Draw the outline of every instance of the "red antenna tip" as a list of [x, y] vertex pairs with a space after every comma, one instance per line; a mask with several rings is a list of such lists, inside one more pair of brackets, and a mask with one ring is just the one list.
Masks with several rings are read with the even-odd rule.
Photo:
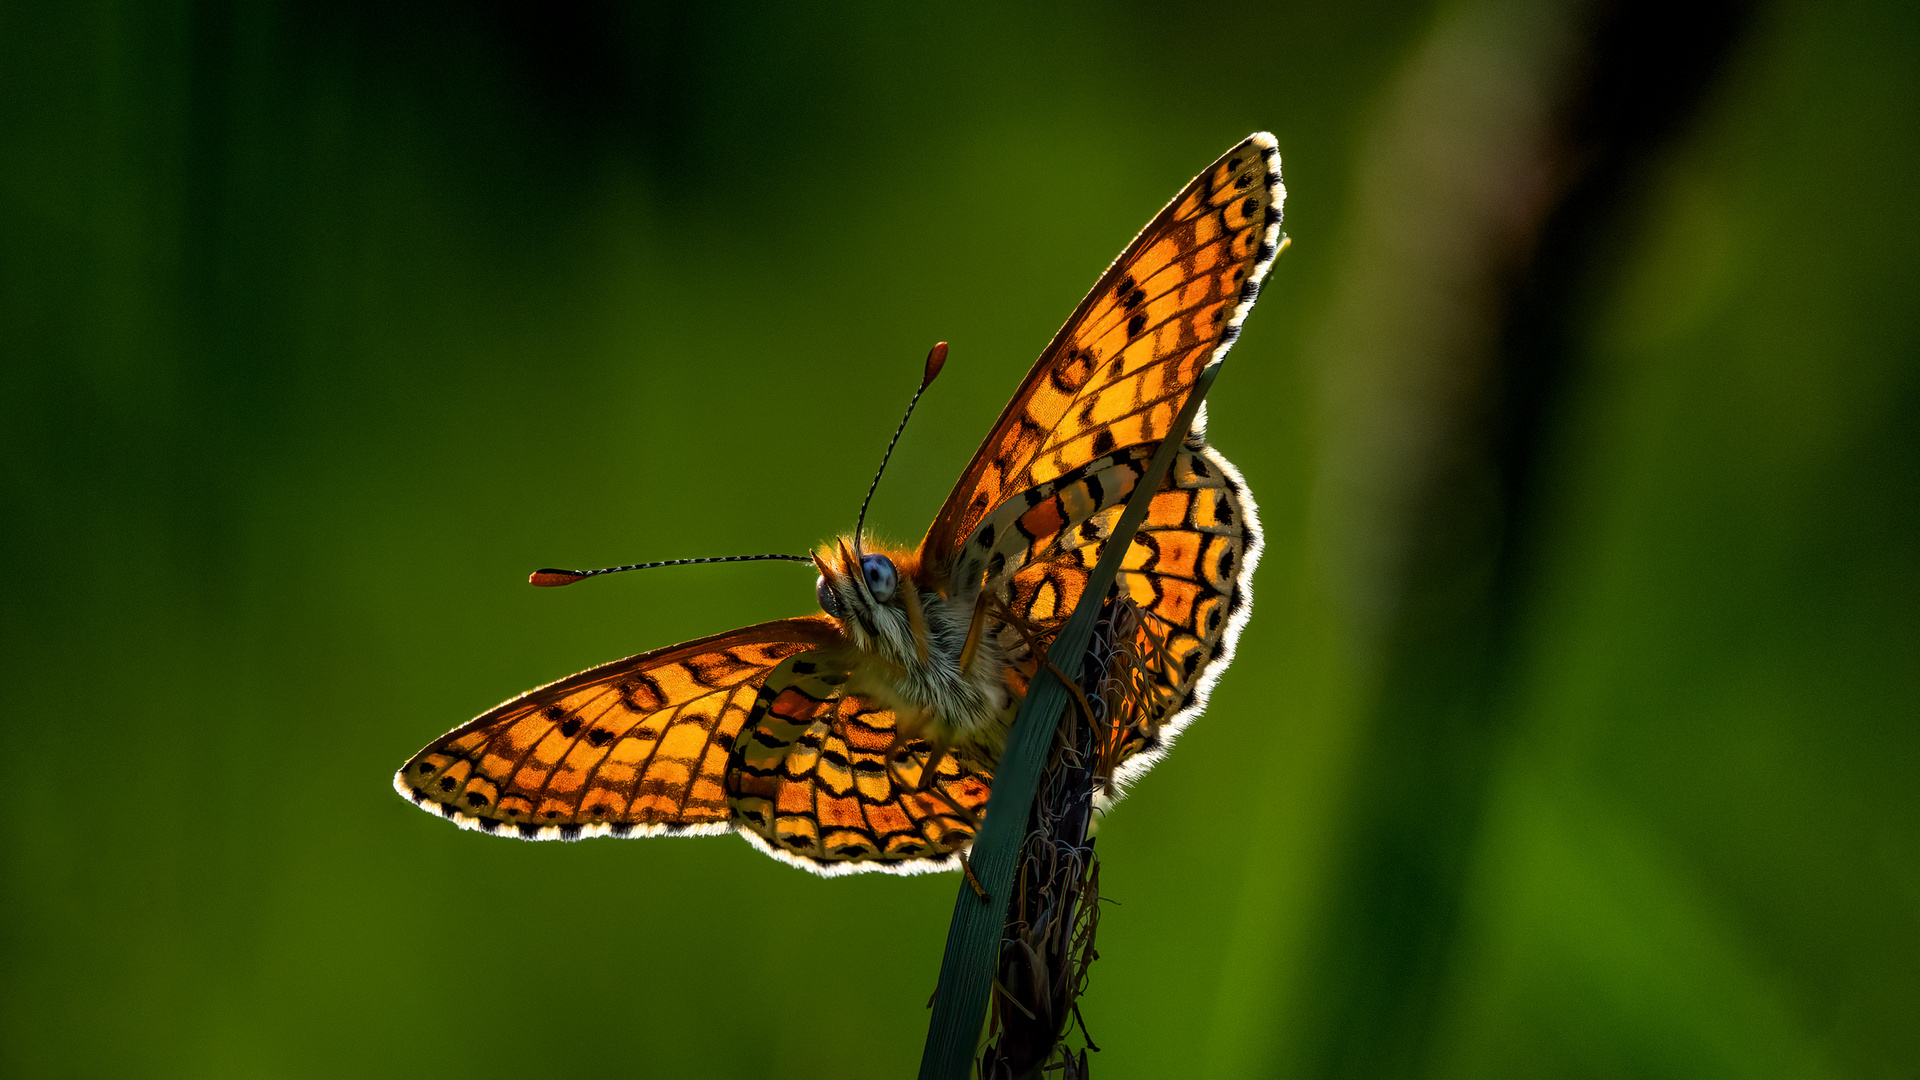
[[923, 390], [932, 383], [942, 369], [948, 353], [948, 343], [940, 342], [933, 346], [928, 355], [921, 389]]
[[539, 587], [556, 587], [568, 585], [580, 580], [589, 575], [574, 571], [547, 568], [534, 571], [529, 578], [529, 584]]

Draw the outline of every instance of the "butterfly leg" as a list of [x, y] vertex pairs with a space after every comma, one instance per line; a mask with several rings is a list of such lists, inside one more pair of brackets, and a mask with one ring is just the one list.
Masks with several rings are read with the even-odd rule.
[[1045, 660], [1047, 631], [1016, 613], [1004, 598], [993, 596], [994, 617], [1019, 634], [1033, 664], [1032, 671], [1021, 670], [1030, 678], [1037, 675], [1041, 665]]
[[958, 816], [976, 830], [980, 823], [979, 815], [958, 802], [943, 788], [934, 783], [931, 777], [937, 776], [936, 768], [941, 758], [948, 752], [943, 747], [936, 749], [929, 759], [918, 784], [910, 785], [897, 773], [892, 774], [903, 787], [916, 794], [929, 794], [940, 800]]
[[994, 594], [988, 589], [982, 588], [976, 600], [971, 620], [958, 663], [959, 670], [965, 672], [969, 670], [981, 639], [989, 606]]
[[892, 737], [883, 755], [887, 770], [894, 782], [906, 790], [916, 793], [924, 793], [931, 788], [940, 762], [945, 753], [945, 747], [936, 746], [923, 765], [917, 780], [910, 782], [897, 768], [901, 760], [906, 758], [899, 753], [908, 741], [919, 738], [925, 727], [923, 714], [902, 715], [896, 723]]
[[936, 783], [938, 766], [948, 753], [946, 746], [936, 745], [923, 765], [918, 780], [910, 780], [898, 770], [899, 760], [895, 754], [907, 737], [897, 731], [883, 758], [888, 776], [903, 791], [915, 794], [930, 794], [939, 799], [956, 815], [976, 830], [981, 820], [978, 814], [962, 805]]
[[965, 880], [982, 901], [990, 900], [990, 895], [984, 888], [971, 868], [967, 852], [963, 850], [958, 853]]
[[947, 748], [943, 745], [936, 744], [927, 759], [921, 771], [918, 783], [913, 790], [918, 793], [933, 790], [933, 782], [937, 775], [938, 766], [948, 753]]
[[1045, 631], [1017, 615], [1002, 602], [999, 606], [998, 617], [1022, 636], [1029, 653], [1036, 661], [1035, 673], [1043, 666], [1054, 674], [1059, 680], [1075, 697], [1083, 715], [1091, 722], [1095, 715], [1090, 702], [1076, 680], [1068, 677], [1049, 657], [1046, 644], [1042, 639]]
[[910, 782], [896, 769], [899, 762], [898, 753], [909, 740], [920, 738], [926, 727], [924, 712], [900, 716], [891, 739], [883, 755], [883, 759], [894, 781], [907, 790], [916, 793], [925, 793], [933, 789], [938, 767], [949, 751], [945, 745], [936, 741], [921, 769], [917, 781]]

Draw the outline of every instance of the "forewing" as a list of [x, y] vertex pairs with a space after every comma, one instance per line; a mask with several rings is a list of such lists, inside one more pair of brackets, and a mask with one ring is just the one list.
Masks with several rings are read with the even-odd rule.
[[426, 746], [394, 776], [399, 793], [467, 828], [531, 839], [570, 839], [593, 835], [724, 832], [732, 828], [724, 785], [728, 757], [769, 673], [785, 659], [841, 640], [829, 619], [814, 617], [766, 623], [601, 665], [508, 701]]
[[923, 791], [921, 779], [933, 754], [927, 742], [898, 735], [896, 714], [859, 695], [842, 693], [843, 672], [818, 669], [806, 655], [787, 662], [766, 681], [750, 728], [739, 741], [727, 782], [736, 821], [744, 836], [772, 856], [827, 876], [866, 871], [912, 874], [953, 868], [957, 852], [970, 844], [990, 791], [991, 777], [970, 762], [941, 754]]
[[1263, 132], [1248, 138], [1195, 178], [1122, 252], [1043, 352], [953, 490], [922, 545], [922, 555], [943, 567], [982, 520], [1010, 497], [1083, 466], [1117, 448], [1159, 440], [1168, 430], [1203, 366], [1229, 350], [1278, 249], [1283, 190], [1274, 139]]

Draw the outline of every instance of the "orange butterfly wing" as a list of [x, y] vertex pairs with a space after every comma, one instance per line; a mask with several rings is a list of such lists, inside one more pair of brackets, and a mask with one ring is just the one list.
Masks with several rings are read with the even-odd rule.
[[582, 836], [725, 832], [733, 828], [724, 779], [735, 740], [752, 712], [767, 674], [787, 658], [842, 640], [829, 619], [817, 616], [766, 623], [605, 664], [519, 696], [429, 744], [395, 774], [398, 792], [467, 828], [534, 839], [574, 839]]
[[991, 776], [977, 765], [951, 755], [941, 755], [923, 791], [921, 781], [932, 754], [926, 741], [899, 738], [895, 714], [858, 695], [840, 693], [845, 673], [817, 663], [812, 653], [789, 659], [767, 680], [750, 730], [744, 734], [727, 786], [742, 834], [769, 855], [824, 875], [876, 870], [910, 874], [950, 869], [958, 862], [954, 853], [970, 844], [990, 791]]
[[1249, 137], [1205, 170], [1165, 207], [1114, 261], [1038, 359], [956, 485], [922, 543], [921, 554], [943, 568], [977, 525], [1007, 499], [1122, 447], [1159, 440], [1167, 431], [1203, 367], [1229, 350], [1278, 250], [1284, 193], [1273, 136], [1261, 132]]

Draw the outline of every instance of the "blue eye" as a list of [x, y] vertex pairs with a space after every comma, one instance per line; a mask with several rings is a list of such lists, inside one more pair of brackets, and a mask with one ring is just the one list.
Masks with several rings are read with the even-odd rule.
[[844, 608], [840, 599], [830, 586], [824, 577], [818, 577], [816, 587], [816, 594], [821, 607], [828, 614], [836, 618], [844, 617]]
[[876, 601], [884, 602], [892, 598], [897, 586], [897, 571], [890, 559], [882, 555], [866, 555], [861, 560], [862, 568], [868, 589]]

